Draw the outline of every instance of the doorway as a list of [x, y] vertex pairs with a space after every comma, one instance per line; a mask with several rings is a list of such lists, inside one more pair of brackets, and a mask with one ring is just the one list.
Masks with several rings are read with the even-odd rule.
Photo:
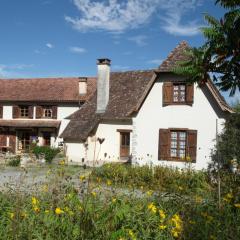
[[130, 154], [130, 132], [120, 132], [120, 158], [128, 158]]

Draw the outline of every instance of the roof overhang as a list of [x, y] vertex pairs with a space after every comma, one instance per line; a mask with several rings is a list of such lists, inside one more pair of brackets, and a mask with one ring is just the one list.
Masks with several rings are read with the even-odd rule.
[[28, 128], [28, 127], [30, 128], [34, 127], [39, 128], [39, 127], [44, 128], [56, 128], [58, 129], [60, 127], [61, 121], [51, 120], [0, 120], [0, 127], [11, 127]]

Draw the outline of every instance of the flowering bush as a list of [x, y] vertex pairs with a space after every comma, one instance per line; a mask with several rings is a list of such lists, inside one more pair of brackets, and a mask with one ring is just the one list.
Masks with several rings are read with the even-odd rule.
[[190, 169], [179, 171], [178, 169], [159, 166], [152, 168], [148, 166], [136, 167], [128, 165], [112, 164], [106, 164], [99, 168], [94, 169], [91, 176], [95, 179], [100, 178], [104, 181], [111, 179], [114, 184], [127, 186], [128, 187], [138, 187], [154, 190], [160, 190], [164, 192], [187, 193], [195, 193], [204, 194], [208, 191], [211, 190], [211, 186], [208, 182], [208, 175], [206, 172], [202, 171], [197, 172]]
[[[73, 239], [122, 240], [155, 239], [176, 240], [187, 239], [191, 240], [214, 239], [222, 240], [229, 239], [240, 239], [240, 201], [236, 183], [239, 177], [223, 179], [231, 182], [231, 189], [224, 189], [220, 210], [214, 194], [199, 195], [180, 191], [176, 194], [163, 195], [156, 188], [152, 190], [139, 187], [137, 192], [131, 188], [120, 189], [115, 178], [104, 178], [92, 176], [84, 173], [79, 176], [77, 182], [71, 180], [71, 176], [67, 175], [65, 165], [59, 165], [47, 173], [48, 181], [42, 185], [37, 187], [35, 191], [19, 192], [15, 190], [0, 193], [0, 233], [1, 239]], [[153, 177], [144, 169], [151, 180]]]

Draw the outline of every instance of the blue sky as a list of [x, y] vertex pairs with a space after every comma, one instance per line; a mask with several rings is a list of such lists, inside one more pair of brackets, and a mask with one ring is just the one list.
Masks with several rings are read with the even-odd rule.
[[214, 16], [219, 17], [223, 15], [224, 9], [214, 5], [215, 0], [105, 0], [99, 1], [93, 0], [1, 0], [0, 7], [0, 29], [1, 33], [0, 48], [0, 77], [12, 78], [33, 77], [76, 76], [96, 76], [96, 58], [107, 57], [112, 60], [112, 70], [117, 71], [122, 71], [134, 69], [145, 69], [156, 68], [174, 47], [182, 40], [186, 40], [193, 46], [200, 46], [204, 40], [198, 29], [204, 25], [203, 14], [207, 12]]

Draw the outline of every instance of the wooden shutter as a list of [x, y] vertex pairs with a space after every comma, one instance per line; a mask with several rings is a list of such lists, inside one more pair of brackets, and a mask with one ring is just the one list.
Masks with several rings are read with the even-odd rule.
[[11, 149], [12, 152], [15, 153], [16, 153], [16, 133], [14, 132], [10, 132], [9, 135], [9, 145]]
[[197, 152], [197, 130], [188, 130], [187, 133], [187, 151], [188, 149], [187, 153], [191, 160], [191, 162], [196, 162]]
[[3, 106], [0, 105], [0, 119], [3, 118]]
[[12, 117], [15, 118], [19, 118], [20, 116], [20, 111], [19, 106], [13, 106]]
[[168, 129], [160, 129], [159, 132], [159, 147], [158, 151], [159, 149], [158, 159], [161, 160], [168, 160], [170, 156], [170, 130]]
[[192, 84], [187, 84], [186, 87], [186, 102], [188, 105], [192, 105], [194, 100], [194, 85]]
[[0, 130], [0, 146], [6, 146], [7, 144], [7, 137], [6, 133]]
[[32, 119], [33, 119], [33, 115], [34, 107], [33, 106], [29, 106], [28, 108], [29, 114], [29, 118]]
[[163, 106], [166, 106], [173, 103], [173, 83], [169, 82], [165, 82], [163, 85]]
[[39, 119], [43, 117], [43, 107], [41, 106], [36, 106], [36, 118]]
[[57, 119], [57, 115], [58, 111], [57, 112], [58, 108], [57, 106], [52, 106], [53, 115], [53, 119]]

